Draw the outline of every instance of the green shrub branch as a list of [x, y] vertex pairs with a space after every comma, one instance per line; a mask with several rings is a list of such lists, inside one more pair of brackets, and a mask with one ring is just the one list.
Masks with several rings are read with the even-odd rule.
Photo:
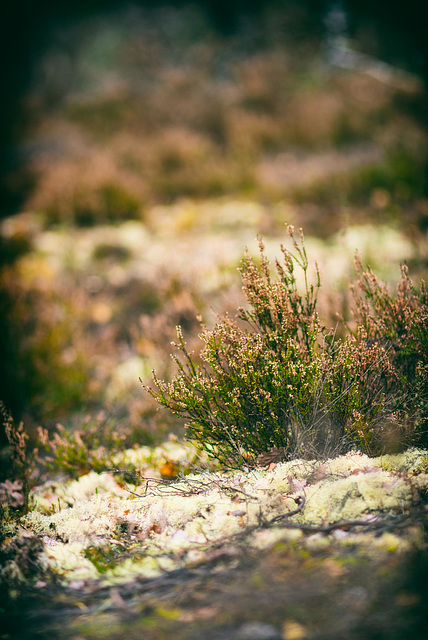
[[[250, 308], [240, 308], [235, 320], [226, 314], [211, 330], [205, 328], [201, 336], [203, 346], [198, 362], [188, 351], [180, 327], [176, 345], [179, 355], [173, 355], [178, 371], [170, 382], [162, 380], [154, 373], [155, 388], [146, 388], [158, 403], [187, 420], [187, 435], [206, 451], [226, 464], [254, 464], [270, 451], [281, 451], [284, 458], [333, 454], [345, 448], [358, 447], [371, 454], [384, 447], [391, 432], [411, 423], [414, 437], [420, 437], [426, 423], [427, 323], [427, 297], [424, 283], [419, 293], [414, 288], [404, 267], [396, 296], [390, 295], [386, 286], [378, 281], [370, 269], [365, 272], [357, 255], [356, 262], [358, 282], [354, 288], [356, 328], [352, 329], [341, 340], [321, 325], [317, 312], [318, 291], [321, 285], [318, 267], [315, 286], [308, 281], [308, 261], [302, 232], [297, 240], [293, 228], [288, 227], [294, 253], [281, 246], [282, 261], [276, 260], [273, 276], [261, 239], [259, 266], [246, 251], [240, 269], [243, 291]], [[299, 290], [295, 270], [303, 272], [303, 291]]]

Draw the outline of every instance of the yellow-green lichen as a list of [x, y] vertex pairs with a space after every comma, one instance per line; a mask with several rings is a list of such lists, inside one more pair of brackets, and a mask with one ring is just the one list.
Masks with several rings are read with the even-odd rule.
[[412, 498], [411, 487], [401, 478], [392, 478], [386, 473], [382, 471], [377, 472], [365, 473], [336, 480], [324, 480], [314, 485], [309, 486], [305, 489], [306, 495], [306, 505], [303, 516], [304, 522], [321, 522], [334, 521], [342, 519], [358, 519], [362, 514], [388, 510], [396, 512], [401, 512], [410, 505]]
[[[228, 473], [195, 473], [174, 483], [144, 485], [134, 486], [134, 496], [109, 473], [90, 473], [78, 480], [46, 485], [35, 492], [37, 507], [23, 519], [23, 524], [32, 535], [42, 538], [45, 547], [40, 559], [44, 567], [54, 570], [63, 581], [75, 584], [95, 578], [113, 584], [143, 576], [150, 577], [186, 563], [197, 564], [207, 558], [212, 544], [233, 540], [253, 526], [246, 539], [249, 545], [262, 549], [281, 544], [306, 545], [308, 549], [329, 549], [332, 543], [379, 553], [401, 552], [409, 547], [402, 534], [385, 533], [379, 537], [359, 530], [350, 531], [343, 527], [333, 528], [328, 536], [323, 533], [304, 534], [298, 529], [284, 529], [278, 526], [257, 530], [258, 525], [278, 516], [284, 516], [283, 522], [316, 526], [337, 522], [359, 520], [369, 523], [373, 514], [383, 513], [402, 514], [418, 499], [418, 491], [426, 491], [428, 474], [422, 473], [427, 452], [413, 450], [403, 454], [372, 459], [354, 452], [323, 462], [298, 460], [280, 464], [269, 470]], [[148, 456], [148, 449], [123, 453], [133, 462]], [[173, 442], [167, 449], [170, 458], [180, 456], [180, 446]], [[305, 506], [288, 520], [287, 514], [294, 511], [303, 498]], [[161, 448], [155, 456], [165, 455], [166, 448]]]
[[408, 475], [417, 475], [421, 473], [428, 474], [428, 456], [427, 451], [415, 448], [412, 448], [403, 453], [392, 455], [393, 454], [384, 455], [372, 461], [388, 471], [404, 472]]

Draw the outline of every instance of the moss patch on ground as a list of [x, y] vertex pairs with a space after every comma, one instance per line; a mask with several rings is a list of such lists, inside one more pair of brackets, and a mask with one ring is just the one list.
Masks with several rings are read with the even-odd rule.
[[[397, 587], [397, 577], [404, 580], [407, 560], [414, 553], [424, 554], [423, 532], [428, 488], [428, 452], [419, 449], [372, 459], [355, 451], [324, 462], [299, 460], [238, 472], [200, 471], [170, 479], [163, 477], [156, 466], [148, 467], [148, 448], [123, 452], [122, 461], [132, 459], [145, 476], [128, 485], [117, 472], [89, 473], [76, 480], [51, 482], [33, 491], [34, 509], [21, 521], [19, 530], [1, 544], [3, 617], [11, 623], [27, 598], [32, 602], [44, 602], [46, 618], [38, 621], [33, 630], [21, 631], [22, 638], [51, 624], [52, 637], [119, 638], [129, 631], [133, 639], [138, 631], [148, 638], [168, 638], [174, 627], [174, 637], [186, 639], [217, 627], [218, 634], [211, 637], [259, 638], [339, 637], [349, 622], [374, 606], [370, 598], [383, 598], [394, 581], [394, 598], [400, 612], [419, 603], [420, 596]], [[349, 603], [346, 621], [335, 619], [335, 633], [329, 637], [318, 633], [327, 623], [322, 614], [323, 602], [334, 610], [336, 597]], [[182, 462], [188, 449], [174, 441], [157, 450], [172, 463]], [[71, 627], [59, 629], [52, 617], [52, 608], [68, 607]], [[340, 583], [348, 584], [346, 594], [337, 594]], [[251, 604], [248, 611], [243, 611], [238, 599]], [[294, 604], [285, 606], [290, 590]], [[369, 584], [372, 565], [374, 586]]]

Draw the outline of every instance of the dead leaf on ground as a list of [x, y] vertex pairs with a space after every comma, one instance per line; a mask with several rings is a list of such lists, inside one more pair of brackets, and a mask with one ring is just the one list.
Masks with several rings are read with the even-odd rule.
[[357, 468], [352, 471], [350, 475], [358, 475], [364, 473], [364, 474], [377, 472], [383, 470], [379, 467], [366, 467], [362, 468]]
[[162, 528], [158, 522], [153, 522], [151, 526], [148, 528], [147, 533], [149, 536], [151, 533], [155, 534], [159, 534], [162, 532]]
[[307, 480], [308, 485], [309, 484], [315, 484], [325, 478], [327, 474], [327, 465], [325, 464], [321, 464], [309, 477]]
[[303, 492], [305, 487], [307, 484], [307, 480], [305, 479], [294, 478], [290, 476], [286, 479], [288, 479], [290, 491], [291, 494], [299, 493]]
[[273, 463], [277, 463], [282, 461], [286, 459], [287, 447], [281, 447], [279, 448], [271, 448], [269, 451], [261, 453], [256, 460], [258, 465], [264, 467], [269, 466]]

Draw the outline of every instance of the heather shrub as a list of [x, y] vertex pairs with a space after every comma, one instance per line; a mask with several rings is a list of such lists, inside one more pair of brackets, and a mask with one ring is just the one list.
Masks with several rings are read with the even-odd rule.
[[0, 401], [0, 421], [4, 430], [8, 444], [10, 463], [8, 471], [13, 480], [6, 478], [4, 482], [0, 482], [0, 503], [2, 507], [0, 517], [0, 531], [4, 525], [3, 517], [9, 517], [9, 507], [23, 514], [28, 513], [30, 492], [36, 473], [36, 460], [38, 444], [33, 448], [28, 446], [29, 436], [24, 429], [23, 422], [16, 423], [2, 401]]
[[[289, 233], [294, 249], [293, 253], [281, 245], [282, 261], [276, 260], [273, 274], [260, 239], [260, 261], [259, 265], [246, 253], [240, 269], [244, 293], [250, 308], [240, 308], [235, 319], [225, 315], [211, 330], [205, 327], [201, 336], [204, 346], [198, 360], [188, 350], [180, 329], [176, 346], [181, 356], [173, 355], [178, 371], [170, 382], [162, 380], [154, 373], [155, 388], [147, 389], [158, 403], [187, 420], [187, 436], [197, 442], [210, 455], [230, 465], [262, 463], [270, 460], [332, 455], [356, 446], [372, 455], [385, 445], [382, 436], [413, 405], [412, 425], [421, 428], [424, 419], [426, 355], [420, 352], [427, 340], [423, 320], [426, 315], [426, 296], [424, 287], [417, 294], [404, 272], [397, 296], [393, 296], [357, 263], [360, 279], [356, 301], [355, 326], [341, 339], [322, 325], [317, 312], [317, 305], [320, 277], [317, 268], [315, 285], [308, 282], [308, 264], [302, 231], [298, 240], [289, 226]], [[303, 276], [303, 288], [298, 286], [297, 271]]]
[[9, 446], [10, 467], [9, 474], [12, 479], [7, 478], [4, 482], [0, 482], [0, 502], [17, 513], [26, 514], [30, 508], [30, 491], [45, 478], [46, 471], [59, 472], [75, 479], [91, 471], [100, 472], [115, 466], [113, 460], [115, 452], [123, 447], [125, 437], [116, 431], [112, 422], [101, 413], [93, 418], [87, 417], [80, 429], [69, 431], [59, 423], [51, 436], [46, 428], [38, 427], [38, 438], [31, 438], [24, 428], [23, 423], [16, 423], [4, 405], [0, 401], [0, 416], [2, 420]]
[[125, 436], [118, 433], [111, 422], [101, 413], [93, 418], [87, 417], [80, 429], [69, 431], [62, 425], [58, 424], [54, 433], [51, 437], [47, 430], [39, 427], [40, 452], [43, 448], [45, 453], [38, 458], [39, 464], [48, 470], [56, 472], [60, 471], [75, 479], [91, 471], [101, 472], [114, 466], [113, 459], [114, 453], [122, 447]]
[[409, 277], [406, 265], [401, 266], [401, 279], [398, 285], [396, 295], [391, 295], [386, 284], [379, 281], [370, 268], [364, 269], [359, 255], [357, 253], [355, 263], [358, 280], [357, 284], [352, 286], [356, 306], [354, 314], [357, 327], [365, 333], [367, 345], [384, 346], [390, 365], [385, 384], [388, 390], [390, 406], [389, 415], [393, 423], [400, 423], [405, 435], [423, 445], [427, 445], [428, 403], [428, 297], [425, 282], [421, 281], [420, 289], [416, 288]]

